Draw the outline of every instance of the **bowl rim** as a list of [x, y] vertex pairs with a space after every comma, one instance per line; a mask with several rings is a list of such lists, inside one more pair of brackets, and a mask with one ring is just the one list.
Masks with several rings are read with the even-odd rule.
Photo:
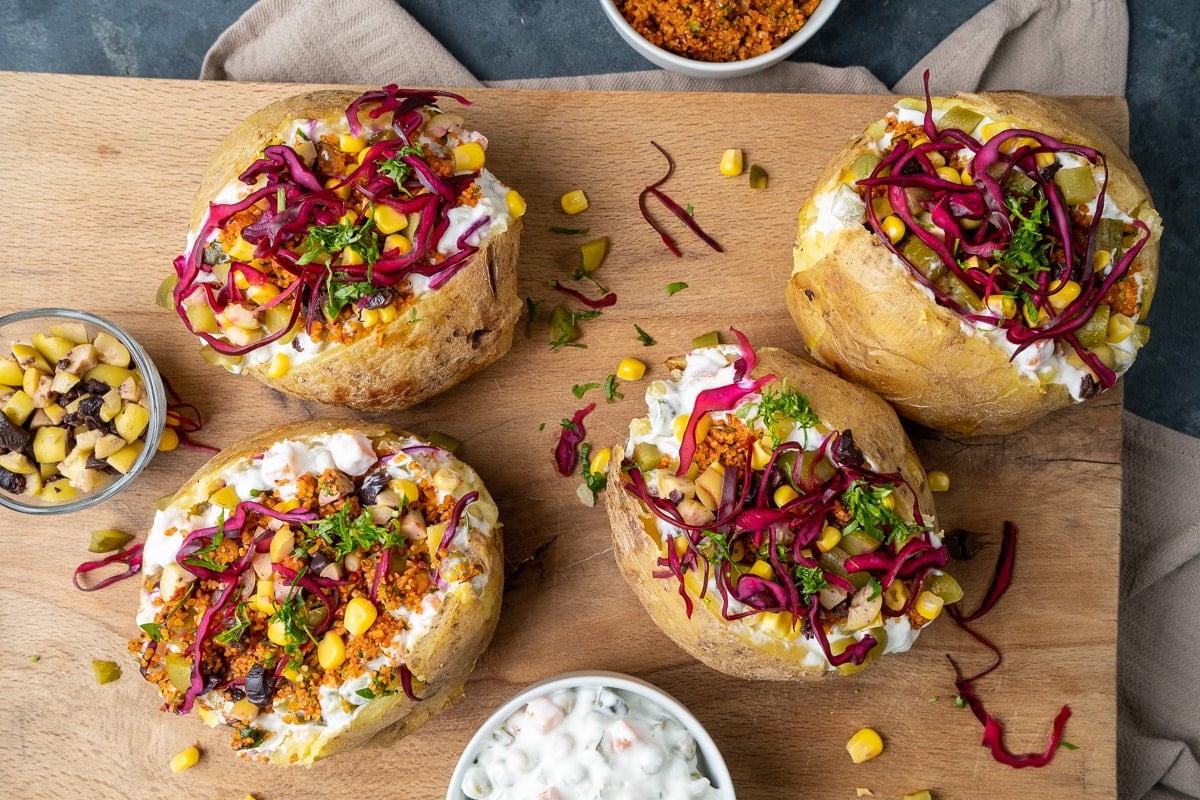
[[155, 363], [136, 339], [124, 329], [107, 319], [91, 312], [66, 308], [42, 307], [14, 312], [0, 316], [0, 332], [9, 326], [44, 319], [63, 319], [80, 322], [103, 330], [116, 338], [129, 349], [133, 363], [142, 375], [149, 401], [150, 419], [143, 440], [143, 449], [128, 472], [117, 476], [98, 491], [90, 492], [71, 502], [45, 505], [27, 503], [8, 493], [0, 490], [0, 506], [22, 513], [37, 514], [54, 514], [75, 512], [95, 506], [111, 498], [133, 481], [156, 455], [166, 421], [167, 400], [163, 381]]
[[733, 784], [727, 765], [714, 740], [700, 721], [679, 701], [664, 690], [649, 682], [628, 674], [602, 670], [579, 670], [554, 675], [535, 682], [525, 687], [496, 709], [480, 724], [460, 755], [447, 788], [446, 800], [468, 800], [460, 788], [466, 772], [474, 762], [481, 746], [494, 729], [533, 698], [564, 689], [602, 686], [635, 694], [652, 701], [682, 724], [696, 741], [702, 772], [716, 789], [720, 800], [736, 800]]
[[760, 71], [787, 58], [817, 33], [834, 13], [841, 0], [822, 0], [817, 8], [804, 25], [771, 51], [746, 59], [735, 61], [713, 62], [698, 60], [679, 55], [652, 43], [639, 33], [617, 8], [615, 0], [600, 0], [602, 8], [617, 31], [636, 52], [662, 68], [694, 77], [711, 78], [727, 78], [740, 77]]

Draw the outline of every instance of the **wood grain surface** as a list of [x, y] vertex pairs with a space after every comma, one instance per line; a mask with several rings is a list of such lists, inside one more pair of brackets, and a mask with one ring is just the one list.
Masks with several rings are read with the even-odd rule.
[[[1003, 520], [1012, 519], [1021, 531], [1014, 586], [979, 628], [1003, 647], [1006, 662], [977, 689], [1004, 725], [1013, 751], [1042, 750], [1061, 704], [1072, 706], [1065, 748], [1046, 769], [1016, 770], [996, 763], [980, 744], [982, 728], [969, 711], [956, 709], [949, 653], [970, 669], [987, 665], [990, 655], [944, 618], [924, 633], [913, 652], [884, 660], [856, 676], [803, 685], [743, 682], [712, 671], [689, 658], [653, 626], [615, 568], [604, 510], [580, 505], [575, 480], [557, 477], [550, 456], [561, 419], [599, 394], [576, 400], [571, 385], [604, 379], [625, 355], [649, 362], [646, 381], [622, 384], [623, 400], [600, 404], [587, 422], [589, 441], [607, 445], [624, 438], [629, 419], [644, 414], [643, 387], [699, 333], [736, 326], [758, 346], [800, 347], [783, 302], [796, 214], [819, 169], [836, 148], [890, 106], [886, 97], [477, 91], [466, 116], [489, 137], [488, 166], [529, 201], [521, 260], [520, 294], [547, 301], [508, 356], [445, 395], [386, 421], [417, 431], [444, 430], [464, 440], [460, 455], [479, 470], [499, 503], [505, 528], [509, 580], [500, 627], [460, 702], [406, 740], [375, 744], [301, 770], [241, 763], [228, 747], [228, 732], [165, 714], [126, 648], [135, 628], [136, 581], [86, 595], [70, 585], [92, 529], [115, 527], [143, 533], [151, 521], [155, 499], [176, 489], [206, 458], [186, 449], [160, 455], [127, 492], [96, 508], [73, 515], [34, 518], [0, 510], [0, 785], [8, 797], [257, 798], [440, 798], [463, 745], [489, 712], [526, 684], [566, 670], [603, 669], [637, 674], [675, 695], [707, 726], [726, 755], [739, 798], [854, 798], [858, 786], [890, 799], [928, 787], [939, 800], [992, 797], [1115, 798], [1115, 663], [1120, 493], [1121, 389], [1009, 437], [965, 440], [911, 431], [926, 467], [950, 473], [952, 490], [936, 496], [942, 526], [977, 531], [978, 556], [952, 565], [973, 608], [987, 586]], [[45, 304], [82, 308], [117, 321], [142, 342], [173, 385], [206, 415], [201, 440], [218, 446], [267, 426], [336, 411], [297, 401], [200, 362], [196, 345], [172, 313], [154, 306], [154, 292], [184, 243], [188, 207], [209, 153], [230, 127], [251, 110], [303, 87], [5, 74], [0, 75], [0, 198], [0, 314]], [[569, 277], [580, 241], [609, 235], [611, 251], [598, 275], [620, 301], [586, 326], [582, 347], [550, 351], [544, 314], [558, 299], [546, 282]], [[685, 255], [674, 259], [637, 213], [638, 193], [667, 168], [651, 139], [672, 153], [679, 167], [665, 187], [726, 249], [715, 254], [663, 212]], [[768, 189], [756, 191], [716, 170], [722, 150], [736, 146], [771, 176]], [[1071, 104], [1126, 142], [1125, 102], [1090, 97]], [[887, 750], [872, 762], [852, 766], [843, 746], [864, 725], [882, 732]], [[95, 685], [89, 660], [117, 660], [126, 673], [116, 684]], [[171, 756], [192, 743], [204, 751], [199, 765], [178, 775], [166, 769]], [[592, 207], [570, 219], [558, 207], [560, 194], [583, 187]], [[588, 238], [550, 233], [554, 225], [590, 228]], [[638, 343], [634, 323], [658, 340], [652, 348]], [[689, 288], [669, 298], [663, 286], [676, 280]]]

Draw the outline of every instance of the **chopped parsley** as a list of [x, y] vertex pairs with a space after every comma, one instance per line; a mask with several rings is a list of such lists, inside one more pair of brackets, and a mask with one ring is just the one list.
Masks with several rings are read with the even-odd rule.
[[589, 228], [573, 228], [558, 226], [551, 226], [549, 230], [553, 233], [565, 235], [583, 235], [589, 232]]
[[1063, 740], [1059, 742], [1059, 747], [1072, 751], [1079, 749], [1079, 746], [1067, 741]]
[[634, 324], [639, 340], [643, 346], [653, 346], [657, 343], [654, 338], [638, 325]]
[[846, 490], [841, 499], [853, 519], [842, 529], [845, 535], [859, 530], [866, 535], [878, 541], [897, 544], [902, 543], [914, 534], [928, 528], [907, 523], [885, 504], [886, 498], [894, 493], [896, 487], [891, 484], [872, 486], [861, 480], [855, 480]]
[[138, 626], [152, 641], [162, 641], [161, 625], [154, 623], [145, 623]]
[[594, 495], [604, 490], [607, 484], [606, 474], [602, 471], [592, 472], [590, 467], [592, 444], [585, 442], [580, 447], [581, 476], [587, 487]]
[[577, 399], [581, 399], [587, 391], [602, 387], [599, 383], [592, 382], [590, 383], [573, 385], [571, 391]]
[[374, 524], [369, 511], [364, 510], [356, 517], [351, 517], [348, 505], [344, 506], [336, 512], [314, 523], [304, 523], [302, 529], [305, 534], [322, 540], [333, 549], [335, 561], [343, 559], [352, 552], [365, 552], [375, 547], [388, 548], [403, 544], [405, 540], [402, 534]]
[[348, 248], [354, 250], [369, 265], [373, 265], [380, 257], [378, 237], [371, 215], [365, 215], [359, 223], [344, 221], [333, 225], [313, 226], [301, 245], [302, 253], [296, 264], [303, 265], [322, 259], [328, 264], [334, 255]]
[[248, 604], [244, 601], [238, 603], [235, 609], [231, 625], [214, 637], [215, 641], [224, 644], [231, 644], [237, 641], [245, 630], [249, 628], [251, 623], [248, 610]]
[[303, 645], [306, 639], [317, 645], [316, 640], [309, 627], [307, 606], [304, 602], [298, 583], [293, 583], [292, 590], [269, 618], [270, 623], [277, 623], [282, 626], [284, 643], [282, 647], [288, 659], [288, 668], [298, 668], [304, 661]]
[[604, 386], [604, 391], [606, 402], [611, 404], [616, 399], [624, 399], [624, 394], [618, 391], [618, 385], [615, 374], [609, 374], [606, 378]]
[[375, 692], [369, 688], [364, 688], [356, 690], [355, 694], [359, 696], [368, 700], [374, 700], [377, 696]]
[[882, 584], [873, 576], [869, 578], [868, 586], [869, 586], [871, 590], [868, 600], [874, 600], [880, 596], [882, 592]]
[[219, 516], [216, 529], [210, 542], [192, 553], [181, 561], [182, 565], [202, 567], [218, 572], [223, 572], [228, 566], [215, 560], [215, 554], [224, 539], [224, 531], [225, 513], [223, 509]]
[[956, 695], [954, 699], [954, 704], [957, 709], [965, 709], [966, 705], [965, 699], [960, 695]]
[[414, 324], [425, 321], [425, 318], [421, 317], [417, 317], [417, 311], [415, 306], [410, 308], [410, 314], [407, 320], [406, 320], [408, 324]]
[[267, 736], [267, 731], [259, 728], [247, 725], [239, 728], [238, 733], [239, 742], [238, 747], [241, 749], [250, 749], [258, 746], [264, 741]]
[[402, 159], [408, 156], [424, 157], [425, 153], [420, 143], [410, 145], [406, 145], [400, 148], [393, 156], [376, 162], [377, 172], [390, 178], [396, 183], [398, 188], [402, 188], [402, 184], [412, 175], [412, 167]]
[[1037, 279], [1041, 273], [1049, 271], [1049, 251], [1052, 241], [1045, 235], [1050, 223], [1048, 201], [1044, 194], [1038, 196], [1027, 214], [1021, 210], [1030, 196], [1020, 193], [1006, 195], [1004, 202], [1014, 222], [1014, 229], [1007, 247], [994, 253], [994, 259], [1017, 285], [1004, 292], [1017, 302], [1031, 319], [1038, 319], [1038, 310], [1033, 304], [1029, 291], [1038, 289]]
[[811, 567], [806, 567], [802, 565], [797, 565], [796, 570], [796, 575], [799, 581], [799, 586], [803, 594], [806, 599], [812, 595], [817, 593], [826, 588], [828, 584], [821, 566]]
[[665, 289], [668, 296], [672, 296], [677, 293], [689, 287], [686, 282], [672, 282], [665, 285]]
[[329, 269], [326, 279], [326, 287], [328, 295], [325, 310], [329, 319], [336, 319], [347, 305], [355, 303], [362, 298], [374, 294], [379, 290], [369, 281], [351, 282], [346, 280], [346, 274], [338, 272], [336, 280], [334, 271]]
[[740, 417], [751, 427], [759, 420], [770, 434], [776, 447], [783, 439], [777, 434], [774, 423], [784, 421], [792, 421], [804, 428], [813, 428], [820, 422], [819, 418], [811, 408], [807, 396], [790, 390], [786, 379], [778, 390], [770, 387], [763, 390], [758, 404], [745, 404], [734, 413]]
[[525, 334], [526, 338], [531, 338], [532, 330], [532, 326], [536, 318], [537, 309], [545, 300], [539, 300], [535, 301], [530, 295], [525, 298], [525, 307], [528, 315], [525, 328]]

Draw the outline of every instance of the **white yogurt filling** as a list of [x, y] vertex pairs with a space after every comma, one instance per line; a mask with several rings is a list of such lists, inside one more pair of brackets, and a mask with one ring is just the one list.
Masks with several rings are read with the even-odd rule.
[[[258, 746], [238, 751], [252, 758], [266, 758], [290, 738], [309, 739], [334, 736], [346, 729], [370, 698], [363, 693], [383, 668], [401, 665], [415, 642], [431, 629], [446, 594], [461, 581], [448, 578], [445, 590], [432, 585], [418, 610], [401, 606], [388, 612], [405, 623], [403, 628], [384, 646], [383, 653], [365, 664], [369, 670], [334, 687], [322, 686], [319, 695], [321, 718], [316, 722], [286, 723], [287, 700], [278, 700], [274, 709], [261, 712], [250, 724], [268, 734]], [[240, 499], [252, 499], [254, 492], [276, 491], [285, 499], [296, 496], [298, 478], [334, 468], [350, 476], [362, 476], [379, 462], [370, 440], [357, 430], [341, 430], [302, 442], [285, 439], [272, 445], [258, 457], [248, 457], [226, 465], [216, 477], [237, 488]], [[478, 474], [440, 450], [423, 449], [411, 454], [400, 452], [389, 458], [384, 469], [389, 478], [434, 483], [438, 502], [454, 502], [471, 492], [479, 492], [478, 500], [467, 505], [449, 545], [445, 564], [462, 557], [471, 528], [489, 538], [494, 535], [499, 515]], [[214, 526], [229, 511], [205, 501], [191, 510], [172, 506], [157, 512], [143, 550], [142, 579], [148, 586], [175, 560], [180, 546], [189, 532]], [[212, 725], [232, 722], [234, 702], [215, 690], [197, 697], [197, 706]], [[136, 624], [152, 623], [164, 604], [157, 590], [142, 592]], [[471, 590], [478, 595], [490, 578], [482, 573], [471, 578]], [[247, 572], [251, 580], [243, 582], [242, 599], [247, 599], [255, 589], [253, 572]], [[427, 447], [423, 441], [410, 438], [398, 440], [399, 447]], [[459, 482], [446, 478], [452, 469]]]
[[533, 699], [494, 730], [463, 778], [462, 791], [471, 800], [597, 800], [601, 798], [657, 798], [661, 800], [714, 800], [720, 795], [699, 769], [696, 742], [686, 728], [666, 711], [645, 697], [626, 691], [590, 687], [563, 690]]

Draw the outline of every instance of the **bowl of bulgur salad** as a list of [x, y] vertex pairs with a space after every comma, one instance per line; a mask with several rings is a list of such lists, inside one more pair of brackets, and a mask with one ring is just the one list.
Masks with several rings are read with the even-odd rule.
[[755, 73], [786, 59], [815, 34], [834, 12], [840, 0], [600, 0], [603, 9], [620, 36], [638, 53], [659, 67], [696, 78], [733, 78]]

